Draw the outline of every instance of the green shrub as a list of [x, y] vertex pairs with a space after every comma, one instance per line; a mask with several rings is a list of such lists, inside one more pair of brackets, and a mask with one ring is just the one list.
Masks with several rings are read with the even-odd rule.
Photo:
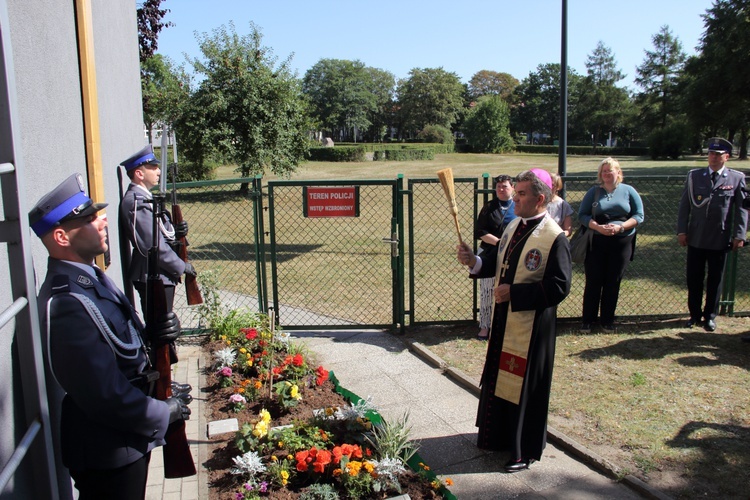
[[435, 155], [435, 150], [432, 148], [424, 148], [420, 149], [390, 149], [379, 151], [375, 151], [374, 156], [374, 161], [405, 161], [428, 160], [433, 160]]
[[663, 128], [652, 131], [648, 138], [649, 150], [652, 159], [656, 159], [666, 157], [673, 159], [678, 159], [689, 146], [690, 131], [686, 124], [679, 122], [675, 122]]
[[423, 142], [427, 143], [450, 144], [454, 144], [454, 139], [453, 135], [449, 129], [440, 125], [427, 125], [417, 134], [417, 138]]
[[[606, 157], [611, 156], [615, 157], [620, 156], [645, 156], [649, 154], [649, 149], [645, 147], [612, 147], [574, 146], [569, 145], [566, 152], [570, 155], [586, 155]], [[560, 148], [555, 145], [516, 145], [516, 152], [526, 153], [547, 154], [557, 154]]]
[[362, 144], [355, 146], [338, 146], [331, 148], [322, 147], [312, 148], [308, 151], [307, 159], [311, 161], [344, 162], [361, 162], [366, 160], [366, 149]]
[[479, 153], [502, 153], [512, 151], [514, 147], [514, 142], [509, 130], [510, 112], [507, 103], [498, 96], [482, 96], [474, 108], [470, 110], [464, 124], [463, 128], [472, 151]]

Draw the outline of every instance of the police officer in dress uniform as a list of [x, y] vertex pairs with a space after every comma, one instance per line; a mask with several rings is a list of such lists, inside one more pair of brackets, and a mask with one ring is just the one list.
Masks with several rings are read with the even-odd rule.
[[[126, 228], [126, 232], [133, 248], [128, 277], [139, 294], [143, 312], [147, 309], [145, 304], [148, 268], [148, 252], [153, 244], [153, 204], [148, 202], [154, 198], [150, 190], [159, 184], [161, 170], [151, 145], [148, 145], [121, 163], [131, 181], [120, 203], [119, 210], [119, 222]], [[168, 213], [164, 210], [163, 217], [157, 222], [161, 233], [158, 245], [158, 257], [159, 273], [164, 286], [168, 311], [172, 312], [176, 285], [184, 274], [197, 275], [194, 267], [180, 258], [177, 252], [180, 239], [187, 235], [188, 227], [185, 221], [173, 227]], [[172, 392], [187, 393], [193, 388], [189, 385], [172, 382]], [[173, 362], [177, 361], [175, 349], [170, 348]]]
[[[713, 332], [716, 328], [715, 318], [718, 310], [727, 252], [743, 246], [747, 225], [747, 212], [742, 209], [745, 183], [743, 174], [728, 168], [725, 164], [732, 152], [732, 144], [723, 138], [711, 138], [708, 145], [708, 167], [689, 171], [679, 206], [677, 228], [678, 243], [682, 246], [687, 246], [687, 275], [689, 320], [686, 324], [689, 328], [705, 320], [704, 329]], [[705, 277], [706, 290], [705, 305], [701, 307]]]
[[[108, 498], [131, 499], [144, 498], [151, 449], [163, 444], [168, 424], [189, 417], [190, 409], [176, 396], [163, 402], [150, 397], [154, 376], [144, 344], [144, 327], [127, 299], [102, 270], [94, 266], [94, 258], [107, 250], [106, 221], [96, 214], [108, 204], [94, 203], [85, 193], [81, 174], [73, 174], [39, 201], [29, 213], [30, 226], [41, 239], [49, 254], [47, 275], [39, 293], [40, 310], [53, 432], [56, 451], [61, 451], [62, 462], [68, 469], [82, 500]], [[157, 344], [172, 341], [179, 333], [179, 322], [168, 316], [149, 329], [151, 342]], [[58, 480], [62, 491], [65, 480]]]

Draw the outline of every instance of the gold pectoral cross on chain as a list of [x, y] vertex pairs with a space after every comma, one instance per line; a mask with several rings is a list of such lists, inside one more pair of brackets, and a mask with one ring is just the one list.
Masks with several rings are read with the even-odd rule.
[[504, 278], [507, 270], [508, 270], [510, 266], [507, 260], [504, 260], [500, 268], [501, 270], [501, 275], [500, 273], [501, 278]]

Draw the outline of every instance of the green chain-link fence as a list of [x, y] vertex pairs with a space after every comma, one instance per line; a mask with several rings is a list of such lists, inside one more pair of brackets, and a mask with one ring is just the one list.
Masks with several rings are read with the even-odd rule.
[[[350, 327], [354, 325], [385, 326], [408, 324], [469, 321], [476, 320], [477, 307], [476, 285], [455, 258], [457, 235], [442, 188], [436, 179], [409, 179], [405, 190], [400, 181], [271, 181], [261, 189], [260, 179], [251, 179], [179, 184], [179, 202], [190, 225], [189, 256], [201, 274], [208, 274], [226, 305], [262, 310], [276, 304], [281, 325], [292, 326]], [[669, 317], [686, 314], [685, 249], [677, 244], [675, 233], [677, 209], [685, 178], [680, 176], [633, 176], [624, 180], [640, 193], [645, 206], [645, 222], [638, 230], [636, 252], [623, 279], [617, 312], [619, 318]], [[359, 186], [359, 216], [348, 218], [307, 218], [303, 216], [303, 191], [306, 186], [320, 185]], [[455, 191], [463, 240], [474, 244], [473, 227], [479, 209], [493, 191], [486, 178], [455, 178]], [[742, 249], [729, 257], [734, 284], [734, 303], [724, 303], [724, 310], [738, 314], [750, 312], [750, 249]], [[558, 307], [559, 318], [580, 318], [584, 282], [583, 265], [575, 263], [570, 296]], [[566, 198], [574, 210], [574, 227], [577, 227], [577, 209], [586, 191], [596, 182], [594, 177], [571, 176], [565, 179]], [[176, 308], [185, 326], [198, 327], [195, 308], [187, 308], [179, 286]], [[267, 298], [265, 286], [273, 292]], [[264, 262], [255, 258], [265, 254]]]

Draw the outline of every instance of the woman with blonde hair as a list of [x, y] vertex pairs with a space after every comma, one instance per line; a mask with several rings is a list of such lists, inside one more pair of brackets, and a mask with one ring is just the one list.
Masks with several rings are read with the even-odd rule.
[[547, 207], [547, 211], [552, 218], [563, 230], [568, 238], [571, 234], [573, 209], [567, 201], [558, 196], [559, 191], [562, 190], [563, 184], [562, 179], [557, 173], [550, 173], [552, 184], [552, 198]]
[[644, 213], [642, 199], [633, 187], [622, 183], [623, 177], [619, 162], [610, 157], [603, 160], [598, 167], [598, 185], [592, 188], [585, 194], [579, 209], [579, 220], [584, 227], [594, 231], [591, 247], [587, 253], [584, 264], [586, 280], [583, 301], [582, 332], [589, 332], [599, 313], [602, 328], [607, 331], [615, 331], [614, 320], [621, 281], [628, 264], [632, 260], [635, 247], [636, 227], [644, 222]]

